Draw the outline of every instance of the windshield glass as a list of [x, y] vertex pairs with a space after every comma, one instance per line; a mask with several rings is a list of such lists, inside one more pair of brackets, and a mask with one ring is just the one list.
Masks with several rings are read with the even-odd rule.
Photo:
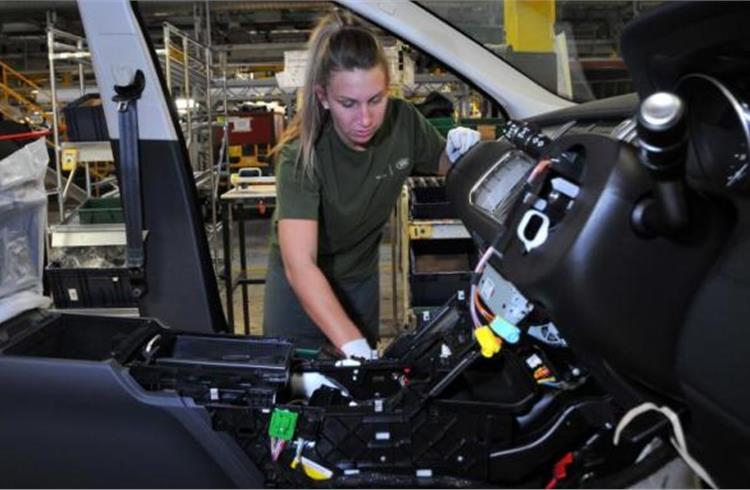
[[620, 54], [619, 37], [625, 25], [637, 16], [662, 2], [646, 1], [500, 0], [464, 0], [460, 2], [444, 0], [425, 0], [418, 3], [445, 21], [482, 44], [525, 74], [553, 92], [570, 100], [581, 102], [633, 92], [629, 74]]

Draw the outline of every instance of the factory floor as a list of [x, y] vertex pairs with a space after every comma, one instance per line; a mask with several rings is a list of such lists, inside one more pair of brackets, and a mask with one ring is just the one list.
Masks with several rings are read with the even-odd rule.
[[[389, 224], [385, 231], [385, 237], [380, 246], [380, 295], [381, 337], [387, 342], [397, 331], [397, 325], [394, 318], [391, 240], [391, 229]], [[253, 219], [245, 221], [246, 254], [248, 267], [248, 273], [251, 278], [264, 278], [266, 273], [269, 250], [269, 236], [271, 223], [271, 219]], [[264, 284], [246, 285], [248, 292], [250, 335], [263, 335], [262, 321], [263, 313]], [[244, 328], [241, 286], [237, 286], [233, 294], [234, 318], [234, 332], [238, 334], [244, 334]], [[232, 268], [234, 278], [240, 270], [239, 250], [237, 232], [233, 229]], [[226, 308], [226, 293], [223, 282], [220, 278], [219, 285], [223, 304]], [[401, 283], [397, 280], [397, 293], [401, 294]], [[221, 239], [219, 238], [218, 245], [221, 250]]]

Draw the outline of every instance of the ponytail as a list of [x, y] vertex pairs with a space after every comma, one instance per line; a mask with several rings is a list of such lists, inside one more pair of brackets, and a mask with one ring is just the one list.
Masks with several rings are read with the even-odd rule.
[[333, 72], [359, 69], [368, 70], [376, 66], [382, 66], [387, 80], [389, 79], [388, 65], [382, 45], [371, 31], [355, 24], [351, 16], [334, 11], [321, 19], [314, 30], [308, 44], [308, 57], [301, 100], [299, 109], [271, 153], [276, 153], [286, 144], [299, 138], [299, 146], [294, 161], [306, 176], [312, 176], [316, 161], [315, 144], [329, 115], [316, 96], [315, 89], [316, 85], [327, 86]]

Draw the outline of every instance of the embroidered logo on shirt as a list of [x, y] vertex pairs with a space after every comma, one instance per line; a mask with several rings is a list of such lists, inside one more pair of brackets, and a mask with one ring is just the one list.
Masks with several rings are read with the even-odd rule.
[[409, 159], [408, 157], [404, 157], [400, 159], [395, 163], [395, 168], [400, 171], [406, 169], [409, 165]]
[[395, 164], [388, 165], [386, 173], [375, 176], [376, 180], [384, 179], [390, 177], [394, 175], [394, 166], [397, 171], [401, 171], [408, 168], [410, 162], [408, 157], [404, 157], [398, 160], [397, 160]]

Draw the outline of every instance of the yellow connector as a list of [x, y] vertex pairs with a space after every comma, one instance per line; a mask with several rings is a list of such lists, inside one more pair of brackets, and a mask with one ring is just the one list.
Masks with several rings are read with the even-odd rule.
[[303, 470], [308, 477], [314, 480], [326, 480], [330, 479], [333, 475], [333, 471], [303, 456], [300, 458], [303, 466]]
[[502, 340], [494, 334], [490, 327], [486, 326], [475, 329], [474, 334], [481, 348], [481, 355], [487, 358], [491, 358], [501, 350], [502, 344]]

